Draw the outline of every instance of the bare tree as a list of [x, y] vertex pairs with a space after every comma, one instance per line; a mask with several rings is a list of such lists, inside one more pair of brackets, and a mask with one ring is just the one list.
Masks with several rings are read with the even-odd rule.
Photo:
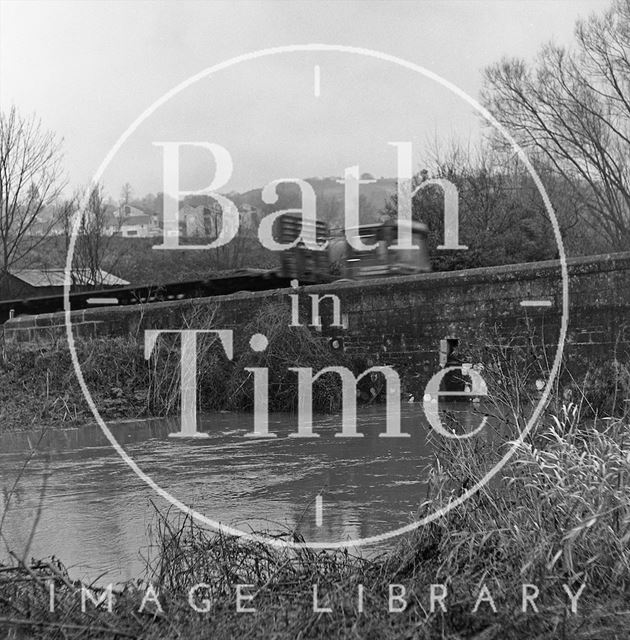
[[[104, 276], [103, 271], [112, 271], [120, 258], [120, 253], [114, 245], [115, 238], [106, 232], [110, 222], [108, 208], [104, 201], [101, 184], [92, 187], [86, 197], [75, 197], [73, 210], [69, 210], [72, 216], [81, 215], [80, 221], [76, 238], [72, 263], [73, 275], [73, 283], [80, 285], [102, 285]], [[83, 211], [78, 210], [82, 205]]]
[[[437, 141], [424, 150], [422, 166], [427, 167], [414, 177], [413, 186], [419, 188], [412, 202], [412, 217], [428, 225], [428, 245], [435, 270], [447, 270], [550, 259], [555, 257], [557, 249], [552, 230], [543, 201], [531, 177], [517, 158], [511, 158], [483, 143], [476, 147], [467, 146], [457, 142], [445, 143]], [[459, 240], [469, 248], [464, 251], [441, 251], [436, 248], [444, 242], [444, 193], [441, 187], [431, 182], [431, 178], [447, 180], [456, 187], [459, 201]], [[557, 209], [561, 230], [566, 233], [575, 223], [573, 213], [560, 203]], [[397, 195], [393, 194], [383, 212], [394, 220], [397, 215]]]
[[121, 203], [125, 205], [129, 205], [133, 190], [131, 185], [127, 182], [122, 186], [121, 191]]
[[[228, 243], [220, 247], [215, 248], [208, 251], [208, 264], [216, 271], [228, 270], [241, 268], [246, 266], [248, 261], [251, 257], [251, 249], [256, 243], [255, 237], [248, 230], [241, 227], [237, 235]], [[212, 209], [204, 208], [203, 219], [204, 234], [206, 238], [213, 240], [219, 236], [222, 226], [222, 216]]]
[[63, 186], [61, 171], [61, 157], [60, 144], [52, 133], [44, 131], [39, 120], [34, 116], [22, 117], [13, 106], [8, 113], [0, 112], [0, 275], [7, 273], [12, 266], [21, 261], [48, 236], [55, 223], [54, 216], [43, 222], [38, 218], [43, 210], [57, 199]]
[[551, 45], [544, 46], [533, 67], [521, 60], [505, 59], [486, 70], [482, 99], [494, 116], [507, 127], [521, 145], [527, 148], [566, 182], [572, 193], [580, 197], [582, 214], [609, 247], [615, 249], [627, 249], [630, 241], [630, 0], [616, 0], [606, 12], [578, 22], [576, 28], [576, 46], [572, 49]]

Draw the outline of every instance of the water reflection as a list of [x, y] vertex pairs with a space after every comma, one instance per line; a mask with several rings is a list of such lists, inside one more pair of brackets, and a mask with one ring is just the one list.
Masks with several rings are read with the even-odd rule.
[[[378, 438], [385, 428], [384, 407], [372, 407], [359, 411], [359, 431], [366, 435], [358, 440], [333, 437], [340, 429], [340, 416], [320, 416], [314, 427], [321, 437], [310, 441], [287, 437], [296, 430], [295, 415], [270, 415], [269, 429], [280, 437], [259, 441], [242, 437], [253, 428], [252, 416], [226, 413], [203, 417], [201, 427], [212, 436], [206, 440], [189, 441], [168, 439], [168, 433], [179, 430], [176, 420], [155, 420], [111, 425], [119, 442], [144, 471], [178, 499], [213, 519], [246, 530], [295, 530], [311, 541], [348, 540], [376, 535], [409, 523], [420, 504], [426, 499], [426, 467], [430, 453], [426, 428], [420, 404], [405, 404], [402, 409], [402, 430], [412, 435], [405, 439]], [[72, 577], [113, 581], [139, 577], [150, 550], [155, 511], [152, 502], [162, 511], [170, 506], [147, 487], [115, 453], [97, 427], [45, 433], [40, 443], [36, 434], [8, 434], [0, 439], [0, 484], [3, 488], [2, 511], [6, 517], [1, 530], [5, 546], [22, 555], [32, 536], [29, 553], [33, 557], [57, 556], [70, 568]], [[321, 493], [323, 502], [321, 527], [316, 523], [315, 496]], [[26, 451], [37, 444], [37, 452], [25, 466]], [[465, 405], [454, 408], [461, 414], [471, 408]], [[4, 511], [10, 495], [10, 508]]]

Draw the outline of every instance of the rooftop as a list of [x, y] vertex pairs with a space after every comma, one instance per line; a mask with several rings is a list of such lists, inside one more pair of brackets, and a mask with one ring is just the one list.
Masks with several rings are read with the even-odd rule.
[[[62, 287], [66, 281], [65, 269], [23, 269], [11, 271], [11, 275], [34, 287]], [[120, 278], [101, 269], [98, 270], [100, 276], [94, 279], [89, 269], [75, 269], [72, 273], [74, 282], [87, 285], [124, 286], [130, 284], [125, 280]]]

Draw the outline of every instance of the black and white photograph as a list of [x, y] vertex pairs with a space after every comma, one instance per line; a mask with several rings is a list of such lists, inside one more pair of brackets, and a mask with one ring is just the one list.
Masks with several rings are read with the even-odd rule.
[[630, 0], [0, 0], [0, 637], [10, 640], [323, 639], [390, 640], [627, 640], [630, 636]]

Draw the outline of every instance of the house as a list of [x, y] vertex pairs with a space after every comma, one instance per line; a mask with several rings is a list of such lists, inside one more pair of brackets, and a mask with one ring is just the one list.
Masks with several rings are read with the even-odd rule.
[[194, 237], [204, 237], [208, 236], [211, 225], [211, 210], [201, 205], [196, 207], [186, 204], [179, 209], [179, 220], [184, 222], [185, 236], [189, 238]]
[[[14, 269], [0, 277], [0, 298], [5, 300], [23, 298], [40, 297], [62, 294], [65, 280], [65, 270], [60, 268], [53, 269]], [[97, 270], [96, 277], [87, 269], [75, 269], [72, 273], [73, 283], [71, 287], [71, 292], [88, 291], [94, 289], [100, 289], [126, 286], [130, 283], [101, 269]]]
[[119, 219], [123, 219], [134, 216], [144, 215], [145, 213], [143, 210], [135, 206], [127, 204], [122, 204], [113, 210], [113, 215]]
[[[184, 222], [186, 238], [197, 237], [217, 238], [221, 230], [223, 213], [221, 206], [217, 203], [213, 203], [210, 207], [201, 206], [193, 207], [187, 204], [181, 207], [179, 211], [179, 220]], [[239, 229], [251, 233], [257, 231], [262, 214], [260, 210], [248, 204], [243, 204], [239, 209]]]
[[105, 235], [115, 235], [123, 237], [145, 238], [159, 236], [161, 232], [157, 215], [144, 212], [143, 210], [132, 205], [123, 204], [109, 213], [105, 229]]
[[134, 215], [123, 218], [120, 222], [119, 230], [117, 235], [124, 237], [136, 237], [145, 238], [151, 235], [150, 230], [152, 227], [151, 216], [146, 214], [142, 214], [138, 215]]

